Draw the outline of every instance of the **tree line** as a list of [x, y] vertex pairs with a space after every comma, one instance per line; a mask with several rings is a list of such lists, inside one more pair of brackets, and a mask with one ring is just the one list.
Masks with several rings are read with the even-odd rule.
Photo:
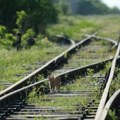
[[0, 24], [6, 26], [7, 26], [8, 29], [11, 30], [14, 28], [18, 28], [23, 30], [24, 31], [29, 28], [33, 28], [37, 33], [40, 32], [44, 34], [45, 33], [45, 29], [47, 25], [47, 24], [56, 22], [57, 20], [57, 11], [55, 7], [53, 5], [51, 1], [52, 0], [0, 0]]
[[119, 14], [120, 12], [120, 10], [118, 8], [114, 7], [115, 8], [110, 8], [100, 0], [53, 0], [53, 3], [57, 5], [59, 9], [60, 12], [61, 10], [61, 13], [66, 14], [76, 14], [85, 15], [89, 15], [93, 14], [91, 15], [95, 14], [93, 15], [98, 14]]

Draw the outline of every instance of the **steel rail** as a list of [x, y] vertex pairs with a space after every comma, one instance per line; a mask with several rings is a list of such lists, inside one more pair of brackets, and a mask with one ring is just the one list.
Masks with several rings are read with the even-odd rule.
[[96, 120], [101, 120], [99, 119], [101, 115], [101, 114], [106, 102], [107, 102], [107, 99], [110, 86], [113, 78], [116, 65], [118, 54], [119, 56], [120, 48], [120, 44], [119, 42], [118, 48], [117, 48], [115, 56], [112, 62], [112, 65], [109, 76], [108, 81], [105, 88], [100, 102], [97, 112], [95, 119]]
[[112, 105], [116, 100], [119, 96], [120, 98], [120, 89], [116, 91], [111, 97], [106, 104], [103, 110], [99, 119], [100, 120], [105, 120], [105, 119], [107, 116], [107, 114], [109, 110]]
[[1, 97], [0, 98], [0, 103], [6, 99], [7, 99], [13, 96], [14, 95], [15, 95], [22, 92], [23, 91], [24, 91], [32, 87], [40, 84], [49, 80], [47, 79], [43, 80], [42, 80], [33, 84], [29, 85], [14, 91], [7, 94]]
[[[112, 61], [113, 58], [109, 58], [111, 59], [107, 59], [100, 62], [98, 62], [88, 65], [74, 69], [67, 71], [59, 75], [61, 78], [66, 76], [67, 75], [71, 75], [71, 78], [73, 75], [73, 77], [77, 75], [81, 75], [84, 76], [87, 72], [88, 68], [93, 69], [96, 71], [94, 72], [100, 71], [98, 70], [103, 69], [106, 63]], [[73, 73], [74, 71], [74, 75]], [[118, 59], [119, 59], [119, 58], [118, 57]]]
[[57, 64], [59, 64], [69, 58], [72, 53], [73, 53], [79, 48], [83, 45], [88, 43], [92, 37], [93, 36], [99, 32], [95, 32], [95, 33], [88, 37], [82, 40], [78, 43], [74, 45], [73, 45], [68, 49], [59, 55], [48, 62], [44, 65], [38, 69], [36, 70], [32, 73], [28, 75], [24, 78], [20, 80], [14, 84], [4, 90], [0, 92], [0, 97], [12, 91], [21, 88], [19, 87], [23, 87], [23, 84], [26, 84], [28, 80], [29, 82], [33, 77], [38, 75], [39, 74], [46, 73], [50, 68], [50, 67], [54, 68], [52, 67], [55, 66]]
[[[118, 44], [119, 43], [115, 40], [108, 38], [106, 38], [99, 36], [94, 35], [93, 38], [98, 39], [105, 40], [112, 43], [113, 44], [115, 45], [113, 46], [117, 46]], [[91, 35], [88, 34], [83, 35], [87, 37]]]

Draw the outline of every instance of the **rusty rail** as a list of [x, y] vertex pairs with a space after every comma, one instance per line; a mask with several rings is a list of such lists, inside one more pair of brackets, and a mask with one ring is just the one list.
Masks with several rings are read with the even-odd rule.
[[110, 75], [109, 76], [108, 81], [105, 88], [100, 102], [97, 112], [95, 119], [96, 120], [100, 120], [101, 115], [104, 107], [107, 100], [109, 89], [113, 78], [116, 64], [118, 55], [119, 55], [120, 49], [120, 44], [119, 44], [114, 58], [112, 62], [112, 66], [110, 71]]

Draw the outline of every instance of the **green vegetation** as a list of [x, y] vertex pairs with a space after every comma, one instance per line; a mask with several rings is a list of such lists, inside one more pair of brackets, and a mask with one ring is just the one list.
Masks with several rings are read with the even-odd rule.
[[[62, 47], [54, 43], [51, 42], [49, 38], [45, 37], [41, 34], [37, 35], [36, 41], [36, 45], [30, 48], [27, 48], [26, 43], [26, 39], [31, 36], [35, 36], [35, 32], [31, 29], [27, 30], [25, 34], [22, 37], [22, 44], [23, 48], [22, 50], [18, 52], [13, 48], [11, 47], [13, 42], [17, 38], [9, 33], [8, 33], [5, 26], [0, 26], [0, 33], [1, 37], [0, 46], [0, 74], [1, 82], [15, 82], [24, 77], [24, 76], [17, 77], [14, 75], [18, 75], [24, 73], [26, 74], [29, 70], [25, 67], [29, 66], [37, 61], [42, 62], [46, 62], [54, 57], [58, 54], [67, 49], [67, 45], [66, 47], [62, 46]], [[120, 18], [119, 16], [91, 16], [93, 17], [88, 16], [84, 17], [85, 16], [77, 16], [75, 17], [69, 16], [65, 17], [61, 17], [58, 24], [52, 25], [48, 27], [47, 32], [47, 33], [50, 37], [57, 34], [69, 35], [69, 37], [77, 41], [81, 40], [82, 39], [84, 34], [90, 34], [92, 33], [103, 26], [107, 23], [110, 25], [104, 29], [104, 30], [100, 32], [100, 36], [108, 37], [108, 36], [112, 37], [115, 39], [119, 38], [118, 37], [118, 31], [119, 29], [118, 22]], [[103, 60], [106, 55], [109, 57], [112, 55], [108, 55], [108, 53], [103, 54], [106, 50], [110, 48], [112, 46], [108, 46], [108, 42], [99, 41], [96, 43], [95, 41], [94, 45], [99, 43], [105, 46], [105, 48], [104, 49], [100, 49], [94, 52], [93, 50], [88, 50], [87, 52], [83, 49], [84, 53], [80, 52], [80, 56], [81, 56], [83, 60], [84, 57], [84, 63], [83, 61], [79, 63], [79, 57], [73, 57], [72, 59], [77, 61], [78, 59], [78, 64], [72, 66], [76, 67], [86, 65], [91, 63], [94, 61], [98, 62], [97, 61], [98, 58], [102, 57], [103, 58]], [[115, 29], [110, 30], [111, 27]], [[92, 55], [92, 56], [91, 60], [89, 57]], [[92, 58], [96, 57], [96, 59]], [[33, 66], [34, 70], [35, 66]], [[109, 53], [111, 54], [110, 50]], [[89, 55], [86, 54], [90, 53], [89, 54]]]
[[[120, 10], [116, 8], [109, 8], [99, 0], [28, 0], [0, 0], [0, 62], [0, 90], [2, 90], [21, 79], [43, 65], [50, 60], [68, 48], [69, 46], [60, 45], [52, 41], [52, 37], [58, 34], [63, 35], [78, 42], [84, 38], [86, 34], [91, 34], [102, 28], [104, 28], [98, 35], [103, 37], [110, 38], [115, 40], [119, 40], [120, 36], [120, 28], [118, 24], [120, 20], [120, 15], [119, 17]], [[88, 49], [82, 47], [80, 52], [78, 52], [76, 56], [72, 56], [67, 65], [62, 68], [66, 68], [70, 69], [86, 65], [103, 60], [109, 58], [113, 55], [115, 51], [109, 51], [112, 46], [108, 42], [100, 40], [96, 41], [93, 40], [92, 45], [90, 42]], [[88, 103], [90, 99], [83, 96], [71, 96], [70, 99], [63, 97], [59, 97], [54, 98], [54, 96], [46, 95], [41, 96], [37, 97], [34, 89], [33, 92], [29, 94], [28, 103], [34, 103], [40, 106], [42, 105], [47, 106], [59, 106], [61, 109], [70, 111], [72, 110], [76, 110], [76, 107], [73, 105], [79, 105], [84, 106]], [[89, 77], [87, 78], [80, 77], [74, 81], [74, 85], [70, 83], [65, 86], [61, 86], [61, 90], [69, 92], [73, 90], [87, 90], [89, 91], [92, 87], [93, 92], [91, 98], [99, 99], [96, 97], [99, 93], [94, 92], [99, 90], [98, 83], [96, 83], [97, 79], [91, 77], [95, 71], [88, 69], [87, 73]], [[120, 74], [119, 73], [120, 71], [118, 67], [115, 71], [118, 73], [112, 83], [110, 90], [110, 96], [117, 90], [120, 88], [119, 81]], [[15, 36], [18, 31], [22, 33], [22, 37], [21, 50], [17, 51], [13, 46], [16, 41], [16, 36]], [[27, 40], [30, 38], [35, 38], [35, 45], [31, 47], [27, 45]], [[104, 70], [99, 73], [104, 75], [106, 71], [108, 71], [110, 64], [108, 64]], [[112, 113], [110, 110], [110, 114], [114, 119], [114, 110]], [[39, 78], [40, 81], [42, 79], [42, 75]], [[117, 14], [115, 15], [107, 15], [109, 14]], [[8, 86], [3, 84], [8, 83]], [[76, 63], [72, 62], [76, 60]], [[75, 15], [77, 16], [70, 16]]]
[[[0, 9], [1, 7], [0, 14], [0, 24], [4, 25], [9, 29], [7, 30], [11, 30], [16, 27], [15, 23], [18, 25], [18, 24], [22, 24], [22, 26], [19, 25], [19, 28], [22, 28], [22, 32], [24, 32], [24, 30], [26, 30], [30, 28], [32, 28], [37, 32], [45, 33], [45, 29], [47, 24], [52, 23], [57, 21], [57, 11], [54, 7], [50, 0], [34, 0], [27, 1], [29, 0], [21, 0], [23, 1], [13, 0], [10, 1], [6, 0], [1, 0], [0, 3]], [[15, 22], [18, 15], [19, 17], [19, 19], [17, 19], [17, 22]], [[16, 14], [17, 11], [17, 15]], [[23, 19], [24, 17], [24, 21]]]
[[75, 40], [80, 40], [82, 38], [83, 34], [90, 33], [92, 33], [102, 27], [101, 26], [101, 25], [96, 22], [91, 21], [87, 18], [89, 17], [77, 16], [74, 18], [73, 16], [69, 16], [65, 17], [64, 16], [60, 16], [60, 19], [58, 24], [53, 25], [49, 26], [47, 30], [46, 30], [48, 35], [50, 36], [53, 35], [58, 34], [65, 35]]
[[64, 67], [64, 69], [68, 68], [69, 69], [83, 66], [91, 64], [94, 62], [99, 62], [106, 59], [110, 58], [114, 55], [114, 51], [109, 51], [109, 50], [111, 46], [107, 41], [104, 41], [100, 40], [102, 41], [97, 40], [99, 41], [92, 40], [92, 42], [86, 46], [85, 46], [78, 51], [76, 55], [72, 55], [74, 56], [69, 60], [68, 61], [68, 65], [67, 63]]
[[[61, 46], [56, 45], [58, 44], [49, 43], [46, 39], [42, 39], [40, 44], [42, 45], [40, 46], [35, 46], [30, 49], [23, 49], [23, 50], [18, 52], [14, 49], [9, 50], [3, 49], [0, 50], [0, 82], [4, 82], [2, 83], [8, 82], [13, 83], [19, 80], [29, 73], [30, 73], [38, 67], [42, 66], [43, 65], [47, 62], [53, 58], [57, 55], [64, 51], [67, 47]], [[18, 77], [16, 76], [20, 75], [23, 74], [23, 76]], [[40, 63], [42, 64], [37, 64], [37, 62]], [[4, 87], [0, 88], [3, 89], [3, 88]]]
[[100, 0], [91, 0], [93, 1], [89, 0], [52, 0], [55, 4], [60, 12], [63, 14], [67, 15], [68, 14], [76, 14], [87, 15], [104, 14], [119, 14], [120, 12], [120, 10], [118, 8], [114, 7], [115, 8], [110, 8]]
[[116, 118], [115, 115], [115, 111], [113, 110], [109, 110], [109, 112], [107, 118], [107, 119], [112, 120], [119, 120], [119, 118]]
[[[99, 87], [98, 78], [93, 78], [94, 70], [89, 68], [87, 73], [89, 77], [88, 78], [78, 76], [80, 77], [76, 79], [72, 82], [70, 82], [66, 85], [61, 87], [61, 91], [60, 94], [68, 94], [72, 93], [72, 92], [77, 94], [78, 95], [65, 96], [60, 96], [56, 94], [51, 94], [39, 96], [37, 96], [35, 90], [29, 94], [28, 101], [30, 104], [34, 104], [33, 103], [37, 106], [48, 106], [50, 107], [55, 106], [53, 107], [58, 108], [58, 110], [64, 113], [67, 112], [73, 113], [78, 109], [82, 109], [82, 107], [87, 107], [86, 105], [93, 99], [97, 102], [99, 101], [98, 96], [99, 96], [99, 92], [98, 92], [100, 88]], [[105, 74], [105, 70], [102, 71], [102, 73]], [[85, 93], [83, 91], [89, 91]], [[78, 94], [77, 92], [78, 90]], [[48, 113], [49, 115], [49, 112]]]
[[[101, 81], [97, 77], [93, 77], [93, 75], [101, 75], [102, 73], [103, 77], [110, 66], [110, 64], [105, 65], [105, 69], [95, 74], [95, 72], [97, 72], [92, 69], [88, 69], [87, 72], [87, 76], [89, 77], [82, 77], [80, 76], [72, 82], [70, 82], [66, 85], [61, 87], [61, 93], [59, 94], [71, 93], [69, 92], [78, 91], [88, 91], [87, 95], [67, 96], [68, 97], [60, 96], [55, 96], [56, 94], [51, 95], [53, 94], [38, 96], [36, 94], [34, 90], [32, 93], [31, 92], [28, 98], [28, 102], [32, 104], [33, 103], [35, 103], [36, 106], [51, 106], [60, 107], [60, 110], [75, 111], [76, 109], [76, 105], [84, 106], [85, 108], [86, 103], [89, 103], [90, 99], [93, 98], [97, 101], [99, 100], [98, 97], [100, 93], [101, 95], [100, 87], [100, 85], [99, 87]], [[108, 42], [94, 41], [94, 40], [85, 48], [81, 48], [81, 50], [83, 49], [84, 51], [78, 51], [76, 56], [74, 56], [69, 60], [67, 65], [66, 65], [61, 69], [65, 70], [68, 66], [69, 69], [76, 68], [81, 66], [91, 64], [89, 63], [95, 62], [94, 59], [98, 59], [95, 61], [101, 60], [102, 58], [102, 60], [108, 57], [109, 58], [110, 56], [108, 55], [113, 55], [109, 52], [109, 46]], [[83, 52], [84, 55], [82, 57], [81, 54]], [[56, 74], [57, 70], [56, 71], [52, 73], [55, 74]], [[81, 61], [81, 59], [85, 59]], [[106, 53], [107, 55], [107, 57], [106, 57]], [[67, 79], [68, 81], [70, 80], [68, 79]], [[82, 94], [82, 92], [80, 92], [81, 94]], [[92, 61], [90, 60], [93, 59]], [[87, 63], [85, 62], [88, 61]], [[103, 47], [104, 45], [104, 49]], [[59, 72], [60, 74], [60, 71]]]
[[111, 97], [114, 93], [115, 92], [120, 89], [120, 78], [119, 80], [120, 76], [120, 68], [118, 67], [116, 67], [115, 72], [115, 76], [112, 82], [110, 89], [110, 95]]
[[[61, 87], [61, 93], [63, 92], [67, 93], [68, 92], [76, 91], [77, 90], [81, 91], [88, 90], [88, 91], [90, 90], [94, 91], [91, 93], [90, 93], [89, 97], [85, 98], [87, 97], [84, 95], [78, 95], [80, 94], [73, 96], [67, 96], [69, 97], [59, 96], [55, 97], [54, 94], [52, 97], [52, 93], [50, 96], [50, 94], [48, 95], [36, 96], [35, 91], [31, 92], [28, 98], [28, 102], [32, 104], [33, 103], [35, 103], [36, 106], [53, 106], [58, 107], [62, 110], [64, 110], [71, 111], [71, 112], [76, 110], [77, 105], [82, 106], [86, 107], [85, 106], [88, 102], [89, 104], [90, 98], [93, 98], [94, 97], [98, 94], [94, 92], [97, 91], [97, 86], [94, 86], [93, 83], [96, 83], [96, 79], [92, 79], [92, 81], [90, 81], [89, 77], [88, 79], [84, 78], [78, 78], [78, 79], [73, 82], [75, 83], [70, 83], [66, 85]], [[93, 94], [92, 96], [90, 95]]]
[[48, 35], [51, 36], [51, 35], [60, 34], [65, 35], [69, 37], [74, 40], [76, 40], [78, 41], [82, 39], [85, 34], [90, 34], [95, 32], [95, 31], [103, 28], [103, 29], [98, 35], [108, 38], [115, 39], [113, 40], [118, 40], [119, 36], [119, 26], [118, 24], [120, 20], [120, 16], [114, 15], [106, 15], [104, 16], [71, 16], [63, 17], [65, 16], [60, 16], [59, 21], [59, 23], [58, 24], [50, 25], [47, 29], [47, 31], [46, 29]]

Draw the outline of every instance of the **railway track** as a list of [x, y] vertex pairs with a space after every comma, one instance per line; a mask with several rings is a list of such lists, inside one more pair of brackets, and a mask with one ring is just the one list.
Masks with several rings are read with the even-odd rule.
[[[37, 75], [41, 74], [46, 77], [46, 75], [47, 77], [49, 73], [50, 75], [50, 71], [52, 71], [58, 68], [59, 68], [64, 65], [66, 61], [70, 58], [71, 54], [75, 53], [77, 49], [81, 47], [81, 45], [83, 45], [87, 43], [90, 39], [91, 37], [92, 39], [92, 35], [84, 39], [75, 45], [72, 46], [64, 52], [51, 60], [41, 67], [37, 69], [30, 74], [29, 74], [25, 77], [9, 87], [4, 90], [0, 92], [0, 96], [1, 96], [14, 90], [17, 89], [21, 88], [23, 86], [28, 85], [36, 81], [36, 79], [35, 81]], [[35, 75], [35, 80], [34, 78], [33, 80], [34, 77]]]
[[[20, 81], [14, 85], [5, 90], [0, 93], [1, 98], [0, 99], [0, 114], [1, 120], [4, 119], [10, 120], [41, 119], [68, 119], [68, 120], [72, 119], [76, 120], [81, 119], [88, 119], [86, 120], [94, 119], [99, 104], [101, 93], [102, 95], [102, 86], [105, 85], [105, 80], [107, 79], [107, 75], [108, 69], [106, 68], [106, 64], [114, 58], [112, 58], [113, 52], [111, 55], [110, 47], [107, 47], [109, 42], [105, 42], [104, 44], [100, 41], [92, 40], [92, 39], [94, 35], [91, 35], [79, 43], [78, 43], [62, 54], [58, 57], [54, 59], [47, 64], [50, 67], [44, 66], [43, 66], [42, 70], [41, 68], [36, 71]], [[44, 84], [48, 86], [48, 79], [43, 80], [38, 82], [36, 82], [35, 78], [39, 81], [39, 78], [35, 77], [36, 78], [32, 77], [37, 75], [39, 74], [52, 71], [53, 72], [51, 73], [61, 77], [62, 79], [62, 85], [60, 93], [56, 93], [50, 94], [49, 91], [48, 87], [47, 87], [46, 87], [44, 92], [47, 94], [43, 95], [39, 96], [41, 97], [34, 96], [32, 101], [30, 101], [28, 96], [30, 95], [33, 88], [37, 88], [43, 85]], [[61, 62], [66, 63], [66, 64], [61, 65]], [[74, 56], [70, 54], [76, 53]], [[100, 53], [100, 52], [102, 48], [102, 53]], [[31, 93], [34, 95], [34, 91]], [[34, 78], [34, 81], [30, 81], [33, 79]], [[57, 68], [61, 68], [57, 70], [56, 71]], [[86, 52], [87, 50], [87, 54], [85, 54]], [[85, 61], [84, 65], [83, 61]], [[36, 101], [36, 105], [34, 104]], [[81, 66], [86, 65], [83, 67]], [[103, 45], [106, 44], [106, 46]]]
[[[27, 75], [28, 76], [35, 71], [39, 71], [44, 74], [44, 69], [47, 69], [45, 68], [51, 64], [54, 64], [55, 59], [57, 59], [58, 58], [54, 56], [56, 56], [65, 50], [73, 46], [74, 46], [75, 42], [74, 41], [70, 39], [66, 39], [66, 38], [61, 36], [57, 36], [56, 39], [58, 38], [59, 40], [60, 41], [66, 45], [61, 45], [61, 44], [56, 46], [54, 49], [54, 50], [56, 49], [56, 51], [47, 51], [48, 56], [50, 56], [50, 58], [44, 61], [34, 61], [36, 62], [29, 64], [31, 65], [22, 65], [22, 68], [21, 69], [26, 72], [19, 74], [15, 74], [13, 77], [13, 79], [17, 79], [19, 80], [18, 85], [20, 81], [24, 81], [24, 77], [26, 80]], [[0, 86], [0, 91], [5, 90], [6, 92], [6, 88], [8, 89], [12, 87], [10, 86], [14, 86], [14, 82], [11, 82], [4, 80], [3, 81], [1, 77]], [[0, 93], [0, 97], [2, 95], [1, 93], [5, 93], [4, 92], [0, 92]], [[51, 59], [53, 60], [47, 61], [50, 59]], [[59, 52], [57, 49], [60, 49]], [[56, 58], [54, 59], [51, 58], [55, 58], [54, 57]], [[66, 42], [67, 40], [67, 44]], [[25, 84], [27, 84], [26, 82]]]

